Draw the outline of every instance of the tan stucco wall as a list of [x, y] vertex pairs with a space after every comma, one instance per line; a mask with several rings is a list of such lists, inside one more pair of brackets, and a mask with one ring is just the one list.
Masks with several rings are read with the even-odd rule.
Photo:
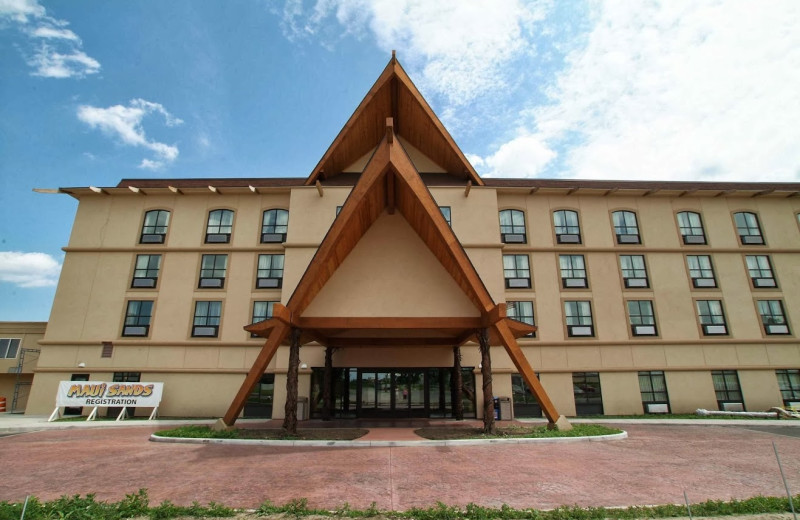
[[636, 415], [644, 413], [637, 372], [599, 372], [604, 410], [605, 415]]
[[714, 410], [718, 408], [710, 371], [666, 371], [665, 376], [672, 413], [693, 413], [699, 408]]
[[775, 372], [774, 370], [739, 370], [738, 375], [746, 410], [751, 411], [765, 411], [772, 407], [782, 407], [783, 403]]

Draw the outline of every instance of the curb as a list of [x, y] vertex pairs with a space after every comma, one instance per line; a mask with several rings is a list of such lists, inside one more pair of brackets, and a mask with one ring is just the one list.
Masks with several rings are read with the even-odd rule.
[[598, 442], [620, 440], [628, 438], [627, 431], [622, 431], [621, 433], [602, 436], [535, 438], [487, 439], [431, 440], [409, 441], [361, 441], [355, 440], [327, 441], [234, 439], [185, 438], [175, 437], [162, 437], [152, 433], [149, 440], [155, 442], [190, 444], [219, 444], [257, 446], [296, 447], [340, 447], [355, 448], [378, 447], [440, 447], [445, 446], [452, 447], [497, 444], [542, 444], [588, 442]]

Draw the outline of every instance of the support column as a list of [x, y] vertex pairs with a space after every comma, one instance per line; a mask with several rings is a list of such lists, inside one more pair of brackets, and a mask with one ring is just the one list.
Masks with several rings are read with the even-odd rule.
[[331, 393], [332, 379], [332, 358], [333, 348], [329, 346], [325, 348], [325, 362], [323, 378], [323, 398], [322, 421], [330, 421], [332, 414], [332, 397]]
[[453, 373], [451, 378], [453, 387], [452, 398], [452, 403], [453, 415], [456, 420], [463, 420], [463, 383], [462, 378], [461, 355], [459, 346], [455, 346], [453, 349], [454, 358], [453, 367]]
[[289, 434], [297, 434], [297, 411], [298, 389], [299, 354], [301, 329], [292, 328], [290, 336], [290, 350], [289, 363], [287, 373], [285, 415], [283, 425], [283, 429]]
[[480, 343], [481, 363], [483, 398], [483, 413], [484, 433], [495, 433], [494, 409], [490, 349], [488, 334], [488, 329], [484, 328], [479, 330], [477, 335]]

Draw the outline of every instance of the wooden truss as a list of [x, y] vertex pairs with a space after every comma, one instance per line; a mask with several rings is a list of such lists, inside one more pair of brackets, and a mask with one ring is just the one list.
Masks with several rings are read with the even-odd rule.
[[[458, 239], [450, 228], [399, 139], [395, 138], [395, 119], [387, 116], [377, 147], [318, 249], [286, 305], [276, 304], [271, 319], [249, 325], [244, 329], [267, 339], [263, 347], [223, 419], [225, 425], [232, 426], [243, 409], [246, 400], [280, 346], [286, 342], [292, 329], [300, 329], [299, 344], [314, 342], [330, 347], [363, 348], [379, 348], [383, 346], [420, 346], [453, 347], [475, 340], [485, 330], [491, 345], [502, 345], [540, 404], [551, 425], [564, 429], [570, 428], [569, 423], [556, 411], [515, 339], [533, 333], [537, 328], [506, 317], [506, 305], [494, 302]], [[384, 211], [402, 215], [480, 313], [479, 317], [304, 317], [304, 312], [371, 226]], [[355, 146], [352, 132], [364, 134], [365, 118], [374, 121], [373, 98], [388, 88], [389, 99], [406, 97], [418, 105], [415, 110], [395, 104], [393, 113], [408, 113], [417, 118], [428, 117], [427, 130], [439, 134], [439, 143], [450, 147], [450, 154], [440, 153], [437, 158], [455, 160], [463, 156], [394, 58], [321, 161], [321, 165], [342, 164], [361, 153], [361, 148], [344, 153], [337, 147]], [[464, 183], [484, 184], [470, 167], [464, 168]], [[322, 170], [318, 167], [307, 180], [306, 185], [318, 185]]]

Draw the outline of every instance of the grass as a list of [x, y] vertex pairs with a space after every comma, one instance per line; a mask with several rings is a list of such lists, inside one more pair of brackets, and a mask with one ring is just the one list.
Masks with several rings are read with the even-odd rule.
[[[246, 512], [212, 502], [202, 505], [196, 502], [189, 506], [180, 506], [166, 500], [155, 506], [150, 506], [147, 491], [141, 488], [137, 493], [130, 494], [118, 502], [98, 502], [93, 494], [65, 496], [44, 503], [34, 497], [29, 500], [25, 513], [25, 520], [69, 519], [74, 520], [118, 520], [132, 518], [145, 518], [160, 520], [179, 518], [224, 518], [228, 517], [253, 518], [272, 516], [295, 518], [322, 516], [334, 518], [367, 518], [425, 520], [501, 520], [522, 519], [545, 520], [581, 520], [667, 518], [687, 516], [687, 509], [682, 505], [635, 506], [624, 508], [563, 506], [552, 510], [518, 509], [504, 505], [499, 508], [485, 507], [471, 503], [463, 508], [438, 504], [429, 508], [415, 508], [405, 511], [383, 511], [376, 508], [374, 503], [367, 509], [353, 509], [346, 503], [334, 511], [310, 508], [305, 498], [296, 499], [282, 505], [277, 505], [265, 500], [257, 510]], [[691, 511], [694, 516], [712, 517], [790, 512], [789, 498], [756, 496], [745, 500], [713, 501], [691, 504]], [[18, 520], [22, 515], [23, 503], [0, 501], [0, 520]], [[796, 504], [800, 503], [800, 495], [793, 498]]]
[[156, 432], [157, 436], [166, 437], [200, 438], [237, 439], [282, 440], [351, 440], [359, 438], [366, 434], [369, 430], [354, 428], [331, 428], [309, 429], [299, 429], [297, 435], [287, 435], [283, 429], [264, 429], [244, 428], [216, 431], [207, 426], [188, 425]]
[[547, 426], [511, 426], [497, 428], [496, 434], [485, 434], [481, 428], [465, 427], [432, 427], [415, 430], [416, 434], [424, 438], [434, 440], [479, 439], [526, 438], [546, 438], [614, 435], [623, 431], [598, 424], [574, 424], [572, 430], [562, 431], [547, 428]]
[[777, 419], [773, 417], [753, 417], [729, 415], [715, 415], [703, 416], [695, 414], [643, 414], [641, 415], [591, 415], [576, 417], [575, 420], [584, 419], [637, 419], [647, 420], [654, 419], [706, 419], [741, 420], [753, 420], [776, 421]]

